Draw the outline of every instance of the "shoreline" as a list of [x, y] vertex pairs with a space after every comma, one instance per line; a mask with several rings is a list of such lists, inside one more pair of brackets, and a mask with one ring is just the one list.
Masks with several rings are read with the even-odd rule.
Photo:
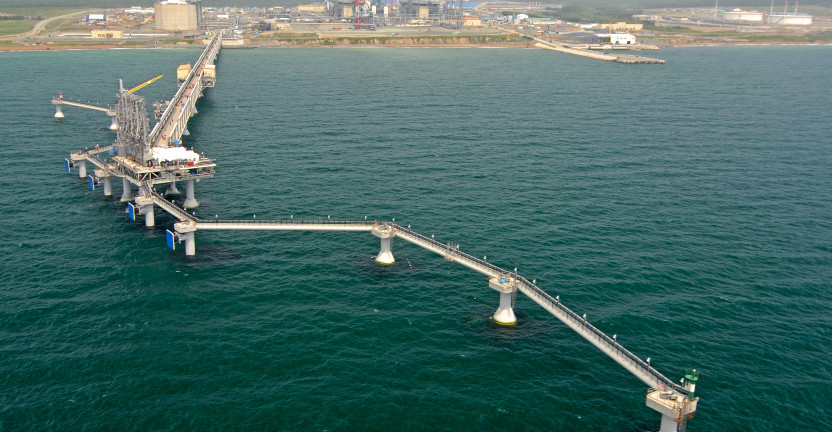
[[[297, 43], [265, 44], [253, 43], [235, 47], [226, 47], [226, 49], [284, 48], [302, 48], [306, 47], [321, 48], [342, 48], [365, 47], [396, 48], [461, 48], [465, 47], [476, 48], [527, 48], [540, 49], [526, 44], [516, 44], [508, 43], [500, 44], [478, 43], [452, 43], [448, 44], [422, 43], [393, 44], [385, 43], [343, 44], [311, 44], [307, 42], [299, 42]], [[181, 45], [176, 44], [154, 45], [135, 45], [127, 46], [115, 44], [61, 44], [57, 45], [14, 45], [0, 46], [0, 52], [43, 51], [96, 50], [107, 49], [196, 49], [201, 47], [195, 44]], [[828, 42], [698, 42], [663, 44], [662, 45], [669, 48], [723, 46], [821, 46], [832, 45], [832, 41]]]

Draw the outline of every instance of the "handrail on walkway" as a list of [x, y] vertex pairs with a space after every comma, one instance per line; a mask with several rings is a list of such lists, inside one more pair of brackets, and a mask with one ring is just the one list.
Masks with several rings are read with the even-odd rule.
[[213, 37], [206, 48], [202, 53], [195, 64], [196, 66], [191, 69], [184, 82], [178, 89], [171, 101], [167, 106], [159, 120], [154, 126], [150, 133], [149, 138], [151, 142], [155, 142], [157, 136], [160, 132], [162, 125], [167, 124], [171, 117], [176, 105], [182, 98], [182, 96], [188, 87], [187, 83], [189, 83], [197, 72], [204, 65], [202, 64], [211, 51], [217, 49], [217, 44], [221, 44], [221, 33], [217, 32]]

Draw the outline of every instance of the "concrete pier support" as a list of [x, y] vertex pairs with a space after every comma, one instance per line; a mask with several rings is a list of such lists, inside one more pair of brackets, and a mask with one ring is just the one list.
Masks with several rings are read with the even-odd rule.
[[81, 160], [74, 160], [74, 164], [78, 167], [79, 171], [79, 178], [83, 178], [82, 179], [87, 177], [86, 165], [86, 161], [83, 159], [79, 159]]
[[[698, 398], [692, 397], [692, 391], [688, 385], [685, 386], [690, 390], [691, 397], [687, 397], [674, 391], [663, 389], [661, 385], [658, 389], [651, 390], [648, 394], [646, 400], [646, 405], [650, 408], [658, 412], [662, 415], [661, 420], [660, 432], [678, 432], [679, 421], [684, 421], [693, 416], [697, 406]], [[694, 384], [696, 379], [693, 377]]]
[[182, 133], [182, 136], [190, 136], [190, 132], [189, 131], [186, 127]]
[[195, 256], [195, 232], [184, 233], [182, 237], [185, 242], [185, 252], [186, 256]]
[[56, 112], [54, 116], [56, 118], [61, 119], [65, 117], [65, 116], [62, 112], [62, 107], [60, 103], [55, 103]]
[[513, 304], [517, 289], [517, 281], [513, 278], [506, 276], [495, 278], [489, 280], [489, 287], [500, 292], [500, 299], [499, 306], [492, 318], [495, 323], [502, 325], [515, 325], [517, 320], [513, 310]]
[[142, 210], [145, 215], [145, 223], [146, 227], [150, 228], [155, 226], [155, 222], [154, 205], [150, 204], [152, 205], [142, 206]]
[[108, 197], [112, 196], [112, 192], [111, 179], [110, 177], [103, 177], [102, 179], [104, 190], [104, 196]]
[[121, 202], [129, 202], [133, 200], [132, 189], [131, 183], [124, 176], [122, 179], [123, 187], [123, 191], [122, 195], [120, 199]]
[[183, 207], [187, 209], [190, 208], [195, 208], [199, 206], [199, 204], [194, 195], [194, 180], [187, 180], [186, 185], [186, 198], [184, 202]]
[[384, 265], [389, 265], [394, 264], [395, 260], [391, 250], [392, 238], [396, 235], [393, 229], [389, 227], [375, 227], [372, 231], [373, 235], [381, 239], [381, 246], [380, 251], [375, 260], [378, 263]]
[[178, 195], [181, 193], [180, 192], [177, 187], [175, 182], [171, 182], [168, 187], [165, 193], [166, 196], [173, 195]]
[[153, 200], [148, 196], [138, 196], [135, 200], [136, 204], [140, 207], [141, 211], [145, 216], [145, 227], [151, 227], [155, 226], [155, 222], [154, 207]]
[[678, 432], [678, 424], [673, 417], [666, 415], [662, 415], [660, 428], [660, 432]]
[[195, 234], [196, 228], [193, 223], [187, 222], [179, 222], [174, 224], [174, 230], [181, 240], [185, 242], [185, 252], [186, 256], [195, 256]]

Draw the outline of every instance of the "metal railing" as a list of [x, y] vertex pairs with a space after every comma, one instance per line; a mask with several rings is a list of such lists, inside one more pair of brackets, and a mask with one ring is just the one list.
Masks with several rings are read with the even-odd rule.
[[[560, 312], [562, 316], [554, 315], [566, 323], [567, 320], [580, 329], [579, 333], [588, 340], [592, 338], [604, 345], [608, 355], [618, 362], [627, 361], [632, 367], [638, 371], [639, 378], [651, 387], [661, 384], [683, 395], [687, 393], [686, 389], [658, 372], [643, 360], [622, 346], [615, 340], [607, 335], [570, 309], [528, 280], [515, 272], [507, 270], [461, 251], [457, 248], [442, 243], [394, 223], [384, 225], [393, 227], [398, 235], [406, 234], [400, 237], [416, 244], [420, 242], [428, 244], [434, 248], [445, 252], [446, 256], [451, 256], [456, 260], [462, 258], [481, 267], [480, 272], [489, 276], [495, 276], [500, 275], [513, 277], [520, 282], [520, 290], [529, 298], [547, 303], [551, 308]], [[413, 242], [408, 236], [418, 239], [418, 242]]]
[[447, 245], [425, 236], [408, 228], [406, 228], [394, 223], [386, 223], [382, 226], [391, 226], [395, 231], [398, 236], [401, 232], [406, 235], [401, 237], [416, 244], [406, 236], [412, 237], [430, 245], [437, 249], [444, 250], [447, 256], [452, 256], [456, 259], [460, 258], [464, 259], [481, 268], [480, 272], [488, 276], [509, 275], [514, 273], [501, 268], [486, 261], [461, 251], [458, 248]]
[[217, 226], [221, 225], [226, 226], [249, 227], [294, 227], [311, 226], [344, 227], [353, 227], [371, 229], [374, 222], [362, 220], [341, 220], [319, 219], [280, 219], [276, 220], [272, 219], [193, 219], [198, 223], [200, 228], [207, 229], [211, 229], [211, 225]]
[[192, 215], [172, 202], [167, 200], [160, 194], [149, 187], [147, 189], [149, 190], [155, 204], [175, 217], [180, 218], [180, 221], [188, 220], [193, 221], [199, 221], [196, 217]]
[[196, 66], [191, 69], [184, 82], [179, 88], [169, 104], [168, 104], [159, 120], [150, 132], [149, 138], [151, 142], [155, 142], [164, 125], [169, 122], [177, 104], [181, 101], [183, 95], [197, 71], [201, 69], [207, 56], [214, 55], [213, 51], [216, 50], [218, 51], [221, 46], [221, 33], [216, 33], [195, 64]]
[[559, 301], [522, 276], [516, 276], [521, 285], [520, 290], [530, 298], [545, 302], [550, 307], [563, 314], [563, 317], [557, 317], [566, 323], [567, 320], [582, 330], [580, 334], [589, 340], [591, 336], [603, 344], [611, 352], [607, 354], [615, 360], [621, 362], [613, 354], [617, 355], [627, 361], [642, 374], [639, 378], [651, 387], [657, 387], [658, 384], [662, 384], [670, 390], [674, 390], [683, 395], [688, 394], [686, 389], [663, 375], [653, 368], [646, 362], [625, 348], [615, 340], [607, 335]]

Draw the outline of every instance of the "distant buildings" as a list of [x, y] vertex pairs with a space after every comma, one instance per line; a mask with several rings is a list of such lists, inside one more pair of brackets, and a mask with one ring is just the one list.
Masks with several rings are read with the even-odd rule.
[[794, 25], [807, 26], [812, 25], [814, 16], [803, 13], [791, 12], [783, 12], [781, 13], [773, 13], [768, 16], [768, 24], [777, 25]]
[[202, 13], [201, 0], [165, 0], [154, 4], [155, 22], [155, 29], [159, 30], [182, 31], [198, 29], [202, 27]]
[[618, 33], [620, 34], [596, 34], [601, 44], [622, 45], [636, 45], [636, 40], [634, 35], [628, 34]]
[[743, 23], [752, 24], [756, 23], [760, 24], [763, 23], [764, 14], [762, 12], [750, 11], [744, 11], [740, 9], [733, 9], [724, 11], [722, 16], [723, 22], [734, 23]]
[[635, 32], [643, 30], [643, 24], [640, 23], [636, 24], [629, 24], [625, 22], [619, 22], [615, 23], [598, 24], [598, 27], [602, 29], [608, 30], [612, 33], [613, 32]]

